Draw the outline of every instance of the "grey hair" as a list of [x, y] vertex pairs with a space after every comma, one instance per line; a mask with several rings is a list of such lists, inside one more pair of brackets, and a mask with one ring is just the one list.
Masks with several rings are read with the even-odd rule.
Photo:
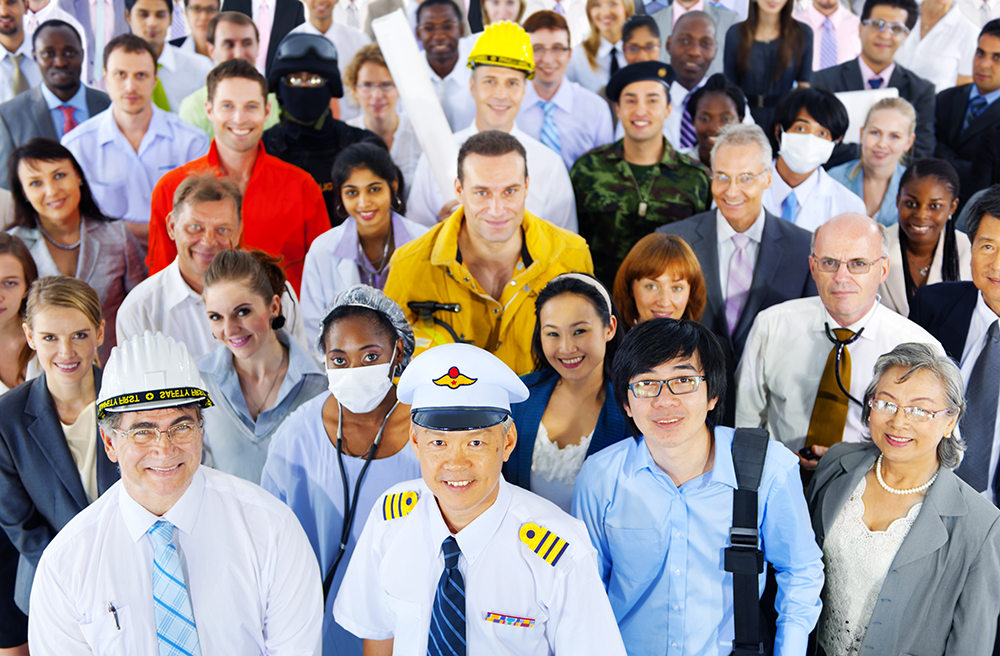
[[393, 328], [398, 338], [403, 339], [403, 356], [398, 373], [402, 372], [411, 360], [415, 349], [415, 339], [413, 331], [403, 311], [397, 303], [379, 290], [368, 285], [358, 284], [349, 288], [337, 296], [333, 302], [327, 307], [319, 326], [319, 334], [317, 340], [319, 353], [325, 353], [324, 336], [333, 320], [331, 316], [337, 309], [348, 306], [364, 308], [371, 310], [384, 317]]
[[[929, 344], [908, 342], [897, 345], [893, 350], [879, 357], [873, 369], [873, 377], [864, 394], [862, 412], [862, 422], [865, 427], [869, 427], [871, 411], [868, 403], [873, 399], [879, 385], [888, 370], [894, 367], [903, 367], [907, 371], [900, 377], [899, 382], [905, 382], [917, 371], [925, 370], [938, 379], [944, 392], [947, 409], [957, 412], [956, 429], [966, 409], [963, 380], [959, 367], [948, 357], [935, 351]], [[952, 469], [960, 463], [960, 453], [966, 450], [966, 443], [962, 436], [954, 430], [938, 443], [937, 456], [941, 466]], [[864, 439], [871, 442], [870, 430]]]
[[[127, 405], [119, 412], [107, 411], [103, 417], [98, 419], [98, 426], [106, 432], [116, 431], [120, 429], [122, 415], [128, 412], [135, 412], [128, 410]], [[198, 403], [181, 405], [193, 405], [196, 412], [196, 417], [199, 424], [203, 424], [203, 409]], [[176, 408], [181, 406], [172, 406]], [[140, 413], [142, 410], [138, 410]]]
[[504, 420], [500, 423], [505, 435], [510, 429], [510, 428], [514, 423], [512, 416], [508, 414]]
[[[869, 217], [865, 217], [875, 224], [880, 237], [881, 249], [882, 257], [890, 258], [889, 237], [886, 226], [880, 223], [875, 221]], [[822, 224], [811, 233], [810, 250], [810, 255], [815, 256], [815, 252], [816, 236], [819, 230], [822, 226]], [[856, 216], [864, 216], [859, 214]]]
[[723, 145], [732, 146], [743, 146], [755, 144], [759, 147], [761, 164], [763, 168], [769, 170], [772, 164], [773, 152], [769, 141], [762, 129], [757, 125], [737, 123], [726, 126], [719, 132], [710, 154], [710, 162], [714, 171], [717, 152]]

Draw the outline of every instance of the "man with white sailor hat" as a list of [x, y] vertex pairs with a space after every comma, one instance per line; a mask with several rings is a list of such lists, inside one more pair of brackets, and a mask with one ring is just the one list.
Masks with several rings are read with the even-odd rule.
[[182, 342], [146, 331], [112, 349], [98, 400], [98, 417], [104, 449], [121, 470], [121, 480], [66, 525], [45, 550], [38, 565], [30, 601], [29, 646], [33, 653], [66, 656], [112, 653], [179, 656], [209, 654], [319, 654], [321, 639], [322, 599], [318, 566], [308, 539], [291, 510], [259, 486], [201, 465], [203, 430], [202, 408], [212, 405], [196, 364]]
[[421, 464], [422, 479], [393, 486], [373, 509], [352, 558], [333, 609], [335, 621], [365, 640], [365, 655], [512, 654], [626, 654], [597, 568], [596, 555], [583, 525], [546, 500], [502, 480], [501, 468], [516, 444], [516, 431], [510, 416], [510, 404], [526, 400], [529, 392], [514, 372], [489, 352], [467, 344], [446, 344], [432, 349], [415, 358], [400, 378], [397, 393], [401, 402], [411, 405], [410, 441]]

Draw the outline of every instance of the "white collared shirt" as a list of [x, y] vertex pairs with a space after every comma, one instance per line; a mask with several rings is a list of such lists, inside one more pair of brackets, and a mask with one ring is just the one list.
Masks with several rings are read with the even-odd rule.
[[590, 66], [583, 44], [574, 47], [566, 74], [566, 78], [581, 85], [596, 94], [608, 84], [610, 76], [611, 48], [615, 47], [619, 70], [627, 65], [623, 52], [621, 40], [613, 45], [602, 37], [596, 58], [597, 66], [596, 70]]
[[[341, 70], [345, 69], [352, 60], [359, 49], [370, 43], [370, 39], [364, 34], [336, 21], [335, 21], [326, 32], [322, 33], [308, 20], [292, 30], [292, 33], [301, 33], [317, 35], [326, 37], [337, 48], [338, 60]], [[345, 95], [338, 100], [340, 111], [340, 120], [347, 121], [360, 115], [361, 111], [356, 99], [345, 89]], [[341, 0], [335, 7], [335, 14], [337, 9], [349, 0]], [[276, 112], [276, 107], [271, 109]], [[364, 0], [356, 0], [360, 3]]]
[[[846, 212], [852, 212], [867, 215], [867, 211], [863, 200], [829, 175], [821, 166], [814, 171], [808, 178], [794, 189], [799, 210], [794, 223], [800, 227], [812, 231], [833, 217]], [[763, 200], [764, 208], [779, 217], [783, 217], [783, 205], [786, 198], [793, 190], [778, 173], [775, 160], [771, 169], [772, 185], [764, 191]]]
[[461, 130], [474, 119], [476, 111], [475, 103], [470, 90], [470, 77], [471, 71], [460, 56], [452, 70], [446, 77], [442, 78], [435, 73], [426, 59], [426, 54], [422, 60], [449, 124], [454, 133]]
[[[519, 140], [526, 150], [529, 180], [526, 209], [536, 216], [573, 233], [578, 233], [578, 226], [575, 197], [567, 169], [561, 157], [540, 142], [527, 135], [515, 125], [510, 134]], [[407, 219], [432, 228], [438, 221], [438, 213], [447, 201], [442, 195], [426, 155], [422, 154], [415, 174], [407, 204]], [[474, 121], [469, 127], [453, 135], [454, 142], [459, 147], [470, 137], [479, 132]]]
[[921, 40], [921, 19], [919, 18], [906, 40], [895, 54], [895, 61], [919, 76], [934, 83], [936, 94], [955, 86], [958, 76], [971, 76], [973, 72], [973, 59], [978, 43], [979, 28], [965, 16], [956, 3]]
[[[825, 334], [824, 323], [832, 329], [839, 327], [823, 305], [819, 296], [787, 301], [763, 310], [757, 315], [736, 373], [736, 427], [766, 427], [772, 437], [794, 451], [804, 446], [815, 399], [828, 356], [834, 345]], [[855, 332], [865, 328], [856, 341], [846, 347], [850, 354], [852, 375], [847, 386], [853, 397], [861, 399], [871, 379], [871, 373], [877, 358], [904, 342], [928, 343], [943, 356], [945, 352], [936, 339], [921, 327], [882, 305], [876, 297], [872, 309], [856, 323], [846, 327]], [[866, 431], [861, 422], [861, 406], [850, 401], [843, 441], [860, 442]]]
[[[986, 303], [980, 290], [977, 296], [976, 306], [971, 318], [961, 361], [961, 371], [963, 382], [967, 388], [974, 367], [985, 346], [988, 332], [991, 325], [1000, 319]], [[987, 488], [980, 494], [992, 503], [995, 497], [994, 478], [1000, 456], [1000, 421], [995, 422], [987, 481]]]
[[207, 57], [194, 53], [188, 53], [166, 42], [158, 62], [158, 75], [170, 106], [171, 112], [176, 114], [185, 98], [205, 85], [207, 76], [214, 66], [212, 60]]
[[[560, 139], [561, 156], [568, 170], [583, 153], [612, 141], [613, 133], [611, 114], [608, 105], [601, 97], [564, 77], [552, 100], [555, 104], [554, 118]], [[517, 126], [534, 139], [540, 140], [545, 116], [544, 109], [539, 105], [540, 99], [533, 83], [529, 82], [516, 120]]]
[[[409, 197], [416, 168], [423, 150], [410, 119], [404, 114], [398, 114], [399, 121], [393, 136], [393, 142], [390, 149], [390, 154], [393, 161], [402, 171], [405, 184], [405, 198]], [[365, 114], [360, 114], [354, 118], [347, 121], [348, 125], [362, 129], [368, 129], [365, 123]]]
[[957, 4], [965, 16], [967, 18], [976, 25], [981, 28], [989, 21], [1000, 17], [1000, 0], [958, 0]]
[[[728, 299], [729, 294], [728, 289], [730, 261], [737, 249], [732, 237], [737, 233], [722, 214], [720, 210], [716, 210], [716, 224], [718, 244], [719, 276], [723, 300]], [[752, 265], [751, 270], [755, 270], [760, 246], [762, 241], [765, 218], [765, 212], [762, 207], [760, 214], [751, 226], [743, 234], [751, 239], [746, 248], [748, 258]]]
[[63, 138], [62, 142], [74, 155], [82, 168], [99, 206], [107, 216], [137, 223], [148, 223], [151, 211], [151, 195], [159, 179], [168, 172], [208, 153], [210, 141], [203, 131], [187, 123], [171, 112], [166, 112], [154, 106], [149, 126], [136, 152], [121, 131], [115, 119], [112, 106], [80, 125]]
[[[350, 26], [349, 17], [349, 6], [352, 0], [339, 0], [334, 6], [333, 15], [334, 22], [359, 33], [363, 30], [367, 19], [369, 0], [353, 0], [355, 6], [357, 11], [358, 28], [356, 30]], [[350, 59], [343, 58], [338, 61], [346, 62], [341, 67], [345, 68]], [[307, 17], [306, 23], [309, 22]]]
[[[461, 550], [458, 566], [464, 580], [466, 600], [466, 636], [469, 654], [518, 654], [522, 656], [561, 654], [625, 655], [625, 649], [598, 570], [596, 553], [583, 523], [530, 492], [499, 479], [497, 500], [478, 517], [454, 536]], [[376, 640], [394, 638], [393, 653], [399, 656], [422, 656], [426, 654], [431, 613], [436, 588], [445, 564], [440, 545], [451, 535], [431, 491], [420, 479], [392, 486], [386, 494], [414, 491], [419, 495], [414, 509], [401, 518], [385, 520], [381, 501], [374, 506], [355, 549], [334, 606], [334, 620], [359, 637]], [[530, 522], [564, 540], [569, 545], [552, 566], [519, 538], [520, 530]], [[517, 625], [515, 620], [526, 620], [530, 626]]]
[[[20, 64], [20, 69], [28, 84], [29, 88], [39, 85], [42, 80], [40, 71], [32, 56], [32, 46], [31, 39], [26, 33], [23, 42], [13, 55], [24, 55]], [[0, 102], [6, 102], [14, 97], [12, 82], [15, 69], [15, 65], [10, 52], [0, 46], [0, 86]]]
[[153, 543], [147, 532], [160, 518], [174, 525], [174, 542], [180, 552], [202, 652], [206, 654], [317, 654], [320, 650], [322, 613], [320, 576], [316, 558], [303, 529], [290, 509], [260, 487], [222, 472], [199, 466], [185, 492], [162, 517], [155, 516], [130, 497], [120, 481], [60, 530], [42, 555], [33, 583], [29, 640], [37, 652], [67, 656], [98, 654], [159, 654], [152, 587]]

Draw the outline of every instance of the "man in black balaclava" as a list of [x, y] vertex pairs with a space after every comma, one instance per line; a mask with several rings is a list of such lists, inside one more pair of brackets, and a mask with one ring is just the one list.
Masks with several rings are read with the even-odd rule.
[[340, 151], [348, 146], [361, 141], [374, 141], [385, 147], [381, 139], [372, 132], [352, 127], [332, 117], [330, 107], [331, 99], [344, 97], [335, 46], [325, 37], [303, 33], [292, 33], [283, 39], [274, 56], [269, 77], [270, 90], [276, 94], [280, 107], [280, 123], [263, 133], [263, 141], [266, 152], [308, 172], [321, 187], [332, 226], [339, 225], [345, 219], [335, 214], [337, 203], [331, 177], [333, 163]]

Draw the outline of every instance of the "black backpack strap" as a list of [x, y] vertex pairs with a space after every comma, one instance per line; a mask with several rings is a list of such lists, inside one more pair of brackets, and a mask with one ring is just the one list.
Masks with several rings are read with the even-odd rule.
[[765, 654], [765, 645], [762, 639], [758, 576], [764, 569], [764, 553], [759, 548], [758, 519], [758, 489], [762, 476], [769, 438], [767, 430], [742, 428], [735, 431], [732, 452], [738, 487], [734, 492], [733, 505], [733, 523], [730, 533], [730, 545], [725, 551], [724, 570], [733, 574], [735, 639], [733, 645], [733, 656], [754, 656]]

